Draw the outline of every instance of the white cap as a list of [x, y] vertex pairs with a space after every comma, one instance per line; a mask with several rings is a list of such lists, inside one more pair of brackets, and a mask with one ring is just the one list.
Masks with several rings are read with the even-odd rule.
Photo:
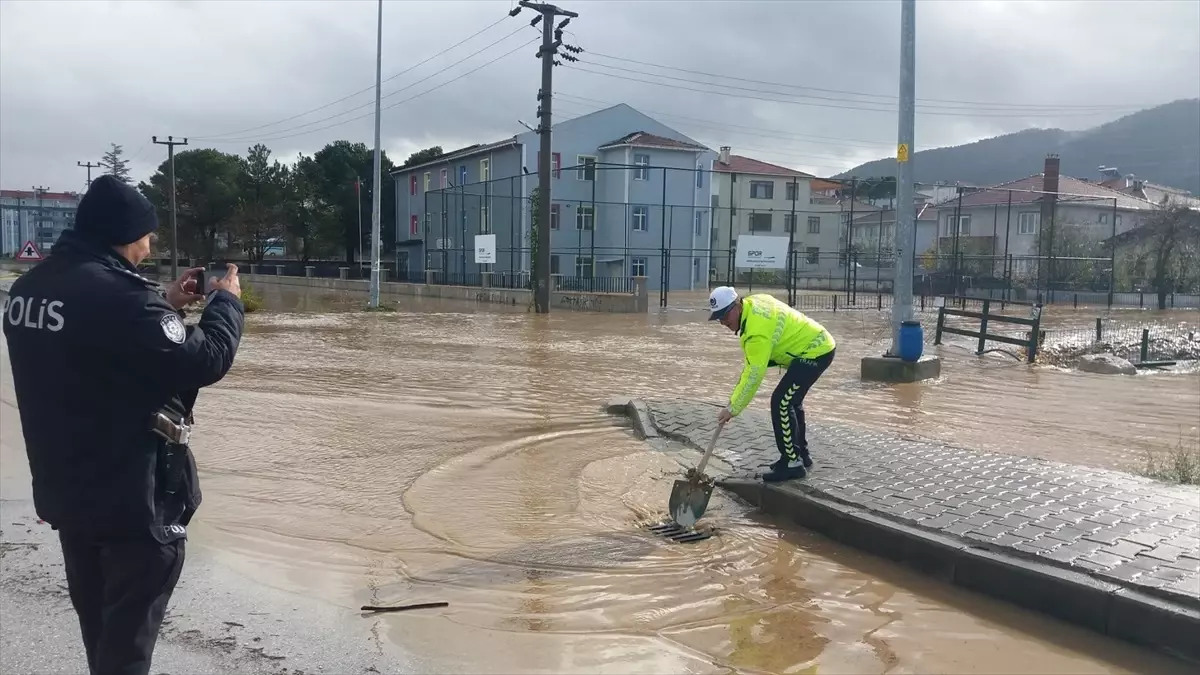
[[709, 303], [711, 312], [710, 316], [710, 320], [717, 320], [723, 317], [737, 300], [738, 295], [735, 289], [729, 286], [722, 286], [714, 289], [710, 294]]

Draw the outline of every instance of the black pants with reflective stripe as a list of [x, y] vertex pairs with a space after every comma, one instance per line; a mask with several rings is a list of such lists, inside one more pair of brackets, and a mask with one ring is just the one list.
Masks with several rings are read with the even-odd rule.
[[780, 455], [790, 463], [809, 455], [803, 401], [809, 390], [830, 365], [834, 357], [834, 350], [815, 359], [795, 359], [788, 368], [772, 394], [771, 403], [771, 419]]
[[147, 675], [151, 666], [151, 659], [168, 602], [178, 581], [185, 557], [185, 539], [162, 544], [150, 536], [115, 539], [100, 539], [60, 531], [69, 594], [78, 616], [91, 675]]

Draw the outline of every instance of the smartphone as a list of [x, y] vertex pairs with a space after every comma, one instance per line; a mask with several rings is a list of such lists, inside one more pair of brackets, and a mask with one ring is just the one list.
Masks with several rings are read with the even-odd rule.
[[205, 286], [205, 273], [203, 269], [197, 273], [196, 280], [196, 286], [195, 293], [199, 295], [206, 295]]

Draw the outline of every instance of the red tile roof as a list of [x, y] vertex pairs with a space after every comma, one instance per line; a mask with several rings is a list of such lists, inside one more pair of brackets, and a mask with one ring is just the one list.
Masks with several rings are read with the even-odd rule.
[[[854, 223], [856, 226], [876, 224], [880, 223], [889, 224], [894, 222], [895, 217], [895, 213], [893, 209], [882, 209], [875, 212], [871, 212], [855, 218]], [[936, 221], [937, 217], [936, 210], [928, 205], [924, 204], [914, 205], [914, 211], [916, 219], [920, 221]]]
[[[67, 192], [42, 192], [40, 197], [45, 200], [73, 201], [77, 201], [81, 199], [81, 195], [77, 193]], [[16, 190], [0, 190], [0, 198], [19, 199], [37, 199], [38, 195], [34, 191]]]
[[645, 147], [686, 150], [706, 150], [705, 146], [680, 141], [652, 134], [642, 131], [638, 131], [600, 146], [599, 149], [605, 149], [624, 146]]
[[739, 155], [730, 155], [728, 163], [714, 161], [713, 170], [717, 172], [740, 173], [763, 175], [775, 175], [816, 178], [810, 174], [803, 172]]
[[[1039, 173], [1023, 178], [994, 186], [965, 193], [962, 199], [962, 208], [999, 205], [1004, 207], [1008, 202], [1011, 193], [1011, 204], [1022, 204], [1039, 203], [1043, 196], [1043, 174]], [[1154, 208], [1153, 203], [1102, 186], [1065, 175], [1059, 177], [1058, 201], [1082, 203], [1092, 202], [1113, 204], [1111, 200], [1116, 199], [1119, 208], [1130, 209], [1147, 209]], [[957, 198], [953, 198], [936, 205], [940, 209], [954, 208], [957, 203]]]
[[1134, 178], [1133, 185], [1129, 185], [1127, 177], [1121, 177], [1100, 182], [1097, 184], [1110, 189], [1158, 204], [1168, 197], [1176, 201], [1195, 207], [1200, 205], [1200, 199], [1185, 190], [1162, 185]]
[[836, 190], [842, 187], [841, 183], [825, 180], [824, 179], [814, 178], [811, 182], [811, 190], [824, 192], [830, 190]]

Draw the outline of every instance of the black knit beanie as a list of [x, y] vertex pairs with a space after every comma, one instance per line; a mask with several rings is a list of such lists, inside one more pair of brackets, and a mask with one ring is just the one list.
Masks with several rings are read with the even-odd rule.
[[83, 239], [101, 246], [118, 246], [132, 243], [157, 229], [159, 224], [153, 205], [136, 189], [111, 175], [103, 175], [92, 182], [77, 208], [74, 229]]

